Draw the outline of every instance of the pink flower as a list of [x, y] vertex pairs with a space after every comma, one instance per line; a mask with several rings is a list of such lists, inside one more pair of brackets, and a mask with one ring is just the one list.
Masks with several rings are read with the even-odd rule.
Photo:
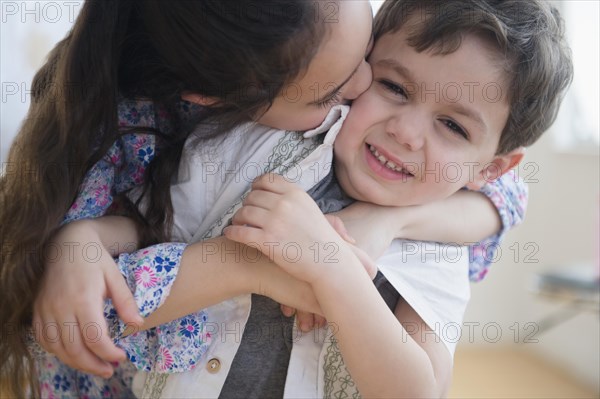
[[135, 270], [134, 274], [137, 285], [143, 285], [145, 288], [154, 287], [158, 281], [153, 270], [149, 266], [145, 265]]
[[170, 369], [172, 367], [173, 363], [173, 358], [171, 354], [168, 350], [168, 349], [164, 347], [160, 349], [160, 352], [158, 357], [157, 362], [161, 370], [166, 371]]
[[97, 189], [94, 193], [94, 196], [96, 200], [96, 203], [100, 206], [105, 206], [108, 202], [108, 198], [109, 188], [107, 185], [103, 185]]
[[40, 391], [41, 397], [49, 399], [54, 399], [58, 397], [56, 396], [55, 396], [52, 388], [48, 382], [45, 382], [41, 384]]
[[140, 184], [143, 182], [144, 178], [145, 169], [143, 166], [139, 165], [138, 166], [136, 170], [133, 174], [133, 179], [134, 183], [139, 184]]

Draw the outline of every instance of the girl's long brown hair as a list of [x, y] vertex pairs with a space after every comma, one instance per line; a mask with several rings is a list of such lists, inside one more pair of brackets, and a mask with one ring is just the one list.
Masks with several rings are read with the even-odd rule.
[[[324, 32], [311, 9], [313, 2], [299, 0], [278, 2], [222, 1], [99, 0], [86, 2], [72, 30], [51, 52], [46, 63], [37, 73], [32, 84], [32, 102], [27, 116], [10, 150], [4, 174], [0, 179], [0, 229], [1, 251], [0, 278], [0, 319], [2, 326], [0, 345], [0, 378], [3, 383], [2, 393], [19, 397], [40, 395], [33, 361], [27, 349], [27, 330], [31, 325], [32, 306], [44, 272], [44, 248], [74, 200], [86, 171], [103, 156], [121, 133], [118, 126], [117, 109], [120, 96], [150, 99], [169, 113], [171, 127], [168, 132], [149, 129], [164, 138], [164, 149], [151, 164], [144, 184], [149, 204], [148, 211], [138, 219], [148, 243], [166, 239], [172, 215], [168, 185], [177, 168], [182, 146], [191, 129], [182, 125], [175, 110], [182, 92], [189, 91], [220, 99], [208, 117], [218, 122], [220, 132], [253, 116], [270, 105], [285, 83], [305, 69], [318, 47]], [[246, 95], [248, 86], [253, 88], [251, 96]]]

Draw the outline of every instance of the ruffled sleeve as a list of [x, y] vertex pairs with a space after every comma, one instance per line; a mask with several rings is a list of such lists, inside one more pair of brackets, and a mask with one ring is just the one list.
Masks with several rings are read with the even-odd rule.
[[[127, 326], [119, 319], [111, 302], [107, 301], [104, 312], [117, 344], [126, 351], [129, 359], [137, 369], [145, 371], [170, 372], [179, 372], [192, 369], [209, 347], [211, 336], [205, 329], [207, 315], [204, 310], [148, 330], [136, 332], [126, 337], [121, 337]], [[164, 303], [178, 272], [181, 258], [186, 245], [181, 243], [158, 244], [130, 254], [121, 254], [118, 260], [118, 265], [132, 292], [142, 316], [147, 317]]]
[[488, 271], [490, 266], [496, 261], [498, 247], [505, 234], [511, 229], [521, 223], [524, 219], [528, 198], [528, 190], [526, 184], [518, 178], [515, 172], [511, 170], [499, 178], [485, 185], [480, 191], [490, 199], [498, 211], [502, 222], [502, 227], [499, 233], [484, 240], [470, 247], [470, 257], [469, 274], [471, 281], [480, 281], [484, 278]]
[[[105, 215], [115, 207], [114, 199], [119, 194], [141, 185], [148, 167], [160, 150], [160, 142], [155, 134], [141, 131], [120, 136], [110, 148], [103, 158], [88, 171], [80, 187], [77, 198], [63, 219], [63, 224], [86, 218], [95, 218]], [[123, 338], [122, 335], [126, 327], [118, 318], [112, 303], [108, 299], [104, 311], [116, 343], [123, 348], [136, 368], [147, 371], [176, 372], [192, 368], [207, 348], [211, 336], [203, 333], [204, 324], [207, 320], [205, 312], [200, 312], [145, 331], [138, 332]], [[128, 254], [122, 254], [116, 261], [132, 292], [141, 314], [147, 316], [160, 307], [167, 298], [179, 268], [181, 257], [186, 245], [179, 243], [163, 243]], [[119, 104], [119, 123], [121, 127], [158, 128], [162, 131], [168, 131], [168, 114], [160, 109], [155, 109], [150, 101], [124, 101]], [[183, 101], [178, 112], [183, 120], [192, 123], [202, 110]]]
[[[81, 185], [76, 199], [65, 216], [62, 223], [66, 224], [75, 220], [86, 218], [97, 218], [107, 213], [113, 205], [115, 196], [143, 183], [144, 175], [150, 163], [156, 155], [159, 150], [156, 134], [137, 132], [120, 136], [113, 144], [101, 160], [100, 160], [88, 170]], [[119, 105], [119, 124], [124, 127], [138, 127], [152, 129], [155, 125], [155, 113], [154, 108], [150, 102], [142, 102], [122, 101]]]

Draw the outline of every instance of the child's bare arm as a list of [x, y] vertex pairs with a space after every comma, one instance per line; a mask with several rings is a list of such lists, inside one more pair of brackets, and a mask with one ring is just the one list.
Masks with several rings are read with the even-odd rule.
[[229, 240], [223, 236], [187, 246], [182, 257], [177, 277], [164, 304], [145, 319], [142, 329], [148, 329], [184, 316], [231, 298], [244, 294], [255, 293], [269, 297], [280, 303], [317, 314], [323, 314], [308, 284], [289, 275], [256, 249]]
[[350, 234], [356, 239], [359, 246], [375, 259], [379, 257], [394, 238], [403, 238], [424, 241], [435, 241], [454, 244], [469, 244], [471, 254], [485, 254], [481, 256], [473, 256], [469, 265], [469, 274], [472, 281], [480, 281], [486, 274], [487, 270], [496, 258], [494, 253], [505, 233], [523, 221], [527, 204], [528, 192], [527, 187], [512, 170], [495, 180], [490, 182], [477, 191], [462, 190], [445, 200], [419, 206], [401, 208], [381, 207], [372, 204], [356, 203], [337, 214], [344, 222]]
[[[277, 176], [273, 178], [257, 179], [252, 188], [261, 194], [246, 202], [234, 217], [234, 224], [225, 230], [226, 237], [243, 242], [253, 242], [289, 273], [310, 284], [326, 318], [336, 331], [335, 336], [347, 366], [363, 397], [441, 397], [447, 389], [451, 367], [450, 355], [443, 343], [437, 341], [428, 334], [430, 341], [420, 342], [403, 327], [402, 323], [424, 323], [414, 311], [404, 303], [398, 306], [395, 316], [389, 309], [351, 248], [327, 222], [314, 202], [299, 188]], [[297, 248], [292, 259], [283, 252], [269, 250], [269, 243], [278, 243], [283, 247]], [[332, 248], [334, 252], [327, 252], [327, 248]], [[370, 359], [376, 359], [375, 365]]]
[[[363, 397], [425, 397], [429, 398], [444, 397], [449, 386], [452, 369], [451, 357], [443, 342], [425, 324], [418, 314], [405, 302], [401, 299], [393, 315], [389, 310], [373, 284], [360, 271], [356, 262], [346, 261], [327, 269], [312, 285], [329, 323], [336, 331], [336, 339], [346, 365]], [[424, 334], [424, 329], [430, 332]]]
[[[313, 313], [322, 313], [308, 284], [294, 278], [278, 267], [255, 250], [230, 241], [222, 237], [187, 246], [178, 265], [177, 278], [164, 304], [144, 321], [139, 314], [138, 307], [131, 292], [112, 257], [126, 250], [132, 251], [138, 246], [138, 238], [134, 224], [131, 220], [121, 217], [111, 216], [73, 222], [60, 229], [50, 247], [57, 254], [48, 254], [48, 267], [44, 282], [35, 304], [34, 321], [41, 329], [50, 323], [61, 326], [59, 339], [47, 339], [44, 334], [36, 334], [41, 345], [71, 367], [106, 377], [112, 373], [110, 362], [121, 360], [126, 356], [113, 342], [102, 310], [104, 299], [110, 297], [125, 325], [135, 325], [137, 330], [149, 328], [178, 318], [241, 294], [257, 293], [268, 296], [279, 302]], [[152, 261], [152, 247], [147, 260], [142, 250], [131, 255], [149, 268]], [[100, 333], [90, 341], [84, 332], [93, 324]], [[166, 248], [174, 244], [160, 244]]]
[[420, 241], [433, 241], [463, 245], [477, 242], [500, 231], [502, 224], [495, 206], [484, 194], [475, 191], [461, 190], [448, 198], [422, 205], [402, 207], [389, 207], [361, 202], [355, 203], [335, 214], [342, 219], [351, 236], [357, 240], [357, 245], [374, 258], [379, 257], [389, 245], [394, 238], [402, 238]]

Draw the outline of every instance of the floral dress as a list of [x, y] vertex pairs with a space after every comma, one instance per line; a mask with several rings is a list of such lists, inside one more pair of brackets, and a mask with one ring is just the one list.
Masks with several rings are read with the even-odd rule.
[[[126, 327], [118, 318], [109, 299], [104, 311], [116, 343], [126, 351], [129, 360], [118, 365], [113, 376], [108, 380], [72, 369], [32, 342], [32, 350], [35, 356], [41, 388], [42, 398], [72, 398], [133, 397], [130, 387], [135, 369], [147, 371], [172, 372], [191, 370], [210, 346], [211, 334], [203, 329], [208, 319], [206, 312], [201, 311], [149, 330], [136, 333], [122, 339], [121, 334]], [[65, 216], [64, 223], [86, 218], [95, 218], [103, 215], [111, 210], [115, 196], [141, 184], [147, 167], [161, 148], [161, 139], [154, 134], [137, 132], [123, 135], [116, 141], [103, 158], [88, 171], [82, 184], [77, 198]], [[162, 243], [128, 254], [121, 254], [117, 261], [119, 267], [133, 293], [142, 315], [147, 316], [162, 305], [176, 276], [182, 254], [187, 244], [183, 243]], [[501, 217], [503, 227], [500, 233], [476, 244], [471, 247], [469, 272], [471, 281], [479, 281], [484, 278], [495, 257], [496, 250], [503, 235], [514, 226], [522, 222], [527, 204], [527, 188], [512, 171], [486, 186], [481, 190], [495, 205]], [[169, 114], [147, 101], [122, 100], [119, 105], [119, 126], [157, 128], [163, 132], [169, 132]], [[177, 111], [184, 122], [195, 120], [202, 109], [182, 100]]]

